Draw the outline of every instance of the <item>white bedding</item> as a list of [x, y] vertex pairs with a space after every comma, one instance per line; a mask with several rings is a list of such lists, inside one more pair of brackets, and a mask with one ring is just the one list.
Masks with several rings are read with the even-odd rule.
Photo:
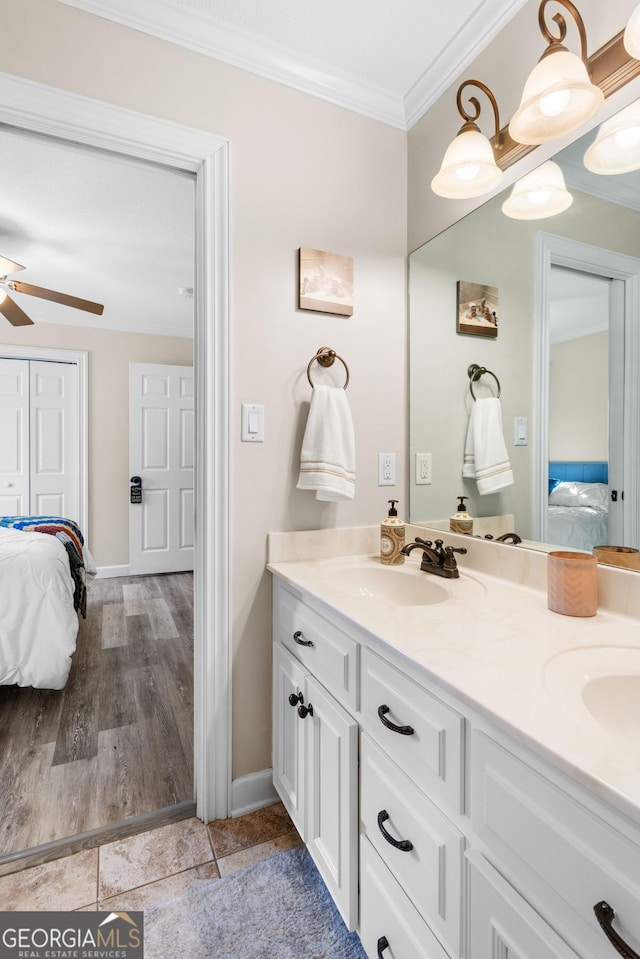
[[608, 510], [595, 506], [573, 506], [551, 505], [548, 508], [548, 542], [556, 546], [572, 548], [591, 552], [595, 546], [608, 544]]
[[64, 546], [55, 536], [0, 528], [0, 685], [13, 684], [61, 690], [67, 681], [79, 626], [78, 617], [74, 607], [74, 585], [70, 573], [68, 556]]

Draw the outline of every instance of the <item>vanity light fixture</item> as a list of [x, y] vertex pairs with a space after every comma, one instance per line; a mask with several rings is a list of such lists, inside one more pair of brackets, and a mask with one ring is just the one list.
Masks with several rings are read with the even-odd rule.
[[495, 121], [495, 138], [497, 143], [501, 143], [500, 126], [497, 102], [491, 90], [481, 81], [467, 80], [457, 90], [457, 108], [465, 122], [445, 153], [440, 170], [432, 180], [431, 187], [434, 193], [445, 198], [461, 199], [477, 197], [489, 192], [499, 185], [503, 175], [502, 170], [497, 166], [493, 148], [489, 140], [480, 130], [475, 121], [480, 117], [481, 108], [478, 99], [473, 96], [468, 99], [474, 113], [469, 112], [462, 104], [462, 93], [467, 86], [475, 86], [484, 92], [490, 100], [493, 109]]
[[630, 56], [636, 59], [640, 59], [640, 4], [632, 14], [625, 29], [623, 41], [626, 50]]
[[[539, 7], [538, 20], [541, 32], [548, 42], [548, 46], [526, 81], [520, 105], [509, 124], [509, 133], [515, 141], [525, 144], [539, 144], [564, 135], [576, 129], [593, 117], [604, 102], [604, 95], [601, 89], [591, 82], [587, 65], [587, 51], [586, 34], [582, 18], [571, 0], [542, 0]], [[567, 30], [566, 18], [559, 12], [552, 19], [558, 28], [559, 36], [555, 38], [545, 21], [545, 9], [549, 2], [559, 3], [569, 11], [577, 26], [581, 44], [581, 58], [569, 51], [563, 44]]]
[[502, 212], [513, 219], [528, 220], [540, 219], [556, 215], [567, 209], [573, 203], [573, 197], [566, 188], [562, 170], [554, 161], [548, 160], [530, 173], [526, 175], [514, 184], [511, 194], [502, 205]]
[[585, 167], [593, 173], [604, 175], [611, 175], [627, 173], [640, 169], [640, 100], [639, 99], [600, 125], [596, 139], [589, 147], [584, 156]]

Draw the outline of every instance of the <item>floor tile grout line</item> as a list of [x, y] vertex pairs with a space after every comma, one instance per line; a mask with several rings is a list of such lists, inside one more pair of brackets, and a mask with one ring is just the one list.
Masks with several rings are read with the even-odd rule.
[[[102, 903], [111, 899], [125, 895], [129, 893], [136, 892], [147, 887], [155, 885], [160, 882], [189, 872], [211, 862], [217, 866], [217, 864], [214, 859], [203, 861], [158, 878], [142, 884], [115, 893], [109, 896], [101, 897], [99, 894], [97, 900], [98, 904]], [[223, 878], [219, 875], [218, 877], [211, 877], [209, 881], [216, 881], [216, 878]]]

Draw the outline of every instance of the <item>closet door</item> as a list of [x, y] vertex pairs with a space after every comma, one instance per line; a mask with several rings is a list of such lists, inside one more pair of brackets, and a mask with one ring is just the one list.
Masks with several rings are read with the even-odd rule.
[[77, 483], [78, 469], [78, 407], [76, 366], [68, 363], [31, 361], [30, 388], [30, 424], [31, 496], [30, 513], [37, 515], [55, 515], [78, 521]]
[[0, 359], [0, 515], [25, 515], [29, 513], [30, 493], [29, 430], [29, 360]]

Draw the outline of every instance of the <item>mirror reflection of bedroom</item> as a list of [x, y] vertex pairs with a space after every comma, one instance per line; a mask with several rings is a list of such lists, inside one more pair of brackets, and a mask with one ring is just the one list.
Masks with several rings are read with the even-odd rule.
[[588, 551], [611, 542], [609, 526], [609, 460], [617, 455], [615, 447], [622, 444], [621, 432], [609, 428], [609, 355], [611, 280], [605, 277], [552, 265], [550, 283], [549, 387], [549, 482], [548, 541], [558, 546]]
[[193, 288], [195, 249], [195, 186], [192, 175], [0, 126], [0, 680], [0, 870], [25, 852], [107, 829], [117, 835], [123, 824], [159, 822], [194, 814], [193, 751]]

